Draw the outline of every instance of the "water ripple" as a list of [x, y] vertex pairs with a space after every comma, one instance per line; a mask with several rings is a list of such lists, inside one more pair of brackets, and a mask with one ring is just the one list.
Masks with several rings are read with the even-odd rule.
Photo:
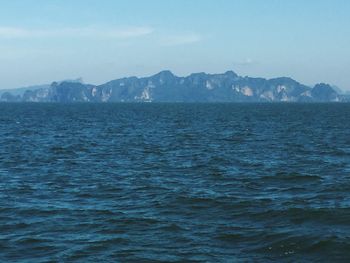
[[0, 104], [0, 262], [269, 262], [350, 262], [350, 256], [350, 140], [348, 134], [350, 127], [350, 105], [345, 104], [79, 104]]

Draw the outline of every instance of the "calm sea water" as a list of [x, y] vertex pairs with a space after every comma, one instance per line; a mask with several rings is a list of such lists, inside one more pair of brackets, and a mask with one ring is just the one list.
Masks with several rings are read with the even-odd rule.
[[350, 262], [350, 104], [0, 104], [0, 262], [7, 262]]

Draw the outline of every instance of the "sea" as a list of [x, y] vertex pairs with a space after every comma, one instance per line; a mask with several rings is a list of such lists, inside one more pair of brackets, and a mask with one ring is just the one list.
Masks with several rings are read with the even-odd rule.
[[244, 103], [188, 103], [112, 103], [108, 104], [2, 103], [0, 107], [0, 262], [253, 262], [350, 262], [350, 104]]

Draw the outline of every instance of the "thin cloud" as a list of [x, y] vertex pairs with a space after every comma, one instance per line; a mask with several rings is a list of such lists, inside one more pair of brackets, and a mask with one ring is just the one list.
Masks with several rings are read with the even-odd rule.
[[256, 64], [257, 62], [250, 58], [247, 58], [241, 61], [236, 61], [232, 63], [236, 66], [248, 66]]
[[175, 46], [180, 45], [193, 44], [201, 41], [202, 39], [200, 35], [196, 34], [183, 34], [181, 35], [174, 35], [163, 38], [162, 43], [163, 45], [168, 46]]
[[90, 27], [72, 28], [50, 29], [34, 29], [15, 27], [0, 27], [0, 38], [7, 38], [11, 39], [16, 38], [44, 38], [67, 37], [74, 37], [97, 38], [108, 38], [125, 39], [145, 36], [153, 33], [154, 29], [150, 27], [136, 27], [114, 28], [104, 28]]

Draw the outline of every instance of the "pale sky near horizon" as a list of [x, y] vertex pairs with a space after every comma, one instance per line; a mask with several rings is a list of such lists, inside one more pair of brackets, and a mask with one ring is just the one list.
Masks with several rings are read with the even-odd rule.
[[149, 76], [167, 68], [180, 76], [195, 72], [219, 73], [232, 70], [241, 75], [269, 78], [283, 76], [291, 77], [307, 85], [324, 82], [336, 85], [345, 90], [350, 90], [350, 0], [295, 0], [289, 1], [265, 0], [94, 0], [0, 0], [0, 89], [13, 88], [38, 84], [50, 83], [55, 80], [72, 79], [82, 77], [86, 83], [99, 84], [117, 78], [129, 76]]

